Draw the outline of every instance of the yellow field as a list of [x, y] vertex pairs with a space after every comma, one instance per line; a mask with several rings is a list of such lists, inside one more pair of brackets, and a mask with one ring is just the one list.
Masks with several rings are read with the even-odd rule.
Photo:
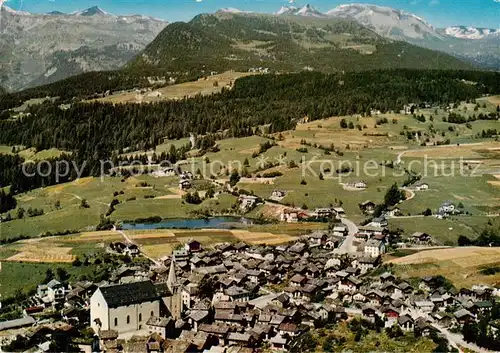
[[420, 149], [413, 151], [409, 151], [404, 154], [405, 157], [409, 157], [422, 158], [426, 156], [434, 158], [481, 158], [482, 156], [478, 151], [485, 150], [495, 150], [496, 148], [500, 148], [500, 142], [492, 142], [490, 143], [480, 143], [466, 144], [458, 146], [454, 145], [440, 146], [426, 148]]
[[73, 248], [69, 247], [58, 247], [51, 245], [45, 246], [41, 243], [26, 243], [20, 247], [22, 251], [6, 259], [5, 261], [20, 262], [32, 262], [55, 263], [71, 263], [75, 258], [75, 256], [70, 254]]
[[480, 273], [481, 269], [489, 265], [500, 265], [500, 247], [493, 248], [481, 247], [460, 247], [453, 248], [430, 250], [424, 251], [403, 257], [389, 260], [388, 263], [395, 265], [395, 271], [404, 278], [413, 277], [422, 277], [436, 275], [442, 275], [449, 279], [458, 287], [469, 287], [474, 284], [483, 283], [492, 285], [496, 285], [500, 283], [500, 273], [486, 276]]
[[243, 241], [250, 244], [264, 244], [268, 245], [279, 244], [290, 242], [295, 240], [298, 238], [285, 234], [277, 234], [265, 232], [253, 232], [241, 230], [234, 230], [230, 232], [232, 232], [234, 236]]
[[223, 87], [229, 87], [230, 83], [235, 81], [236, 79], [250, 75], [254, 73], [229, 71], [223, 73], [199, 79], [198, 81], [182, 83], [163, 87], [150, 92], [143, 93], [137, 92], [130, 92], [108, 96], [103, 98], [95, 99], [98, 101], [105, 102], [109, 102], [117, 104], [124, 103], [145, 103], [156, 102], [166, 100], [171, 100], [182, 99], [186, 97], [191, 97], [199, 94], [208, 95], [220, 92]]

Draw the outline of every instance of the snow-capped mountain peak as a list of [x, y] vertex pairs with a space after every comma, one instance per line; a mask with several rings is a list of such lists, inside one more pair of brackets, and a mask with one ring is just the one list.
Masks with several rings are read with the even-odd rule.
[[99, 7], [97, 6], [93, 6], [91, 7], [86, 9], [82, 11], [78, 11], [74, 13], [73, 14], [77, 16], [92, 16], [96, 15], [101, 16], [112, 16], [112, 15], [106, 12]]
[[472, 40], [484, 39], [488, 37], [500, 36], [500, 29], [480, 28], [475, 27], [459, 26], [452, 26], [445, 29], [445, 33], [449, 36], [455, 37], [456, 38]]
[[316, 9], [311, 5], [310, 4], [306, 4], [306, 5], [299, 9], [295, 14], [301, 16], [321, 17], [325, 17], [325, 14], [322, 13]]
[[282, 6], [276, 13], [276, 15], [280, 15], [293, 14], [298, 10], [298, 8], [294, 6]]
[[441, 37], [432, 25], [423, 19], [415, 15], [388, 7], [379, 6], [367, 4], [354, 3], [350, 4], [341, 5], [325, 13], [331, 17], [353, 18], [362, 24], [372, 29], [381, 35], [399, 39], [404, 38], [422, 39], [429, 36], [434, 37]]
[[227, 8], [223, 8], [219, 10], [219, 11], [227, 13], [239, 14], [252, 13], [251, 11], [246, 11], [235, 8], [229, 7]]
[[275, 14], [280, 15], [292, 15], [296, 16], [315, 17], [326, 17], [326, 15], [316, 9], [311, 5], [310, 4], [306, 4], [306, 5], [300, 8], [298, 8], [294, 6], [282, 6], [278, 12]]

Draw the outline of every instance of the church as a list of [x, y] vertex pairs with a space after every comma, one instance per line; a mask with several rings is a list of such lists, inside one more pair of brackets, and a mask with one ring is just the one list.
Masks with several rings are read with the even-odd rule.
[[99, 287], [92, 296], [90, 302], [90, 307], [91, 325], [95, 332], [110, 330], [118, 331], [118, 334], [138, 331], [146, 329], [146, 323], [152, 317], [172, 317], [174, 320], [180, 317], [182, 310], [182, 303], [181, 296], [175, 273], [175, 262], [172, 260], [168, 276], [166, 283], [157, 283], [155, 284], [150, 281], [145, 281], [122, 284], [116, 284]]

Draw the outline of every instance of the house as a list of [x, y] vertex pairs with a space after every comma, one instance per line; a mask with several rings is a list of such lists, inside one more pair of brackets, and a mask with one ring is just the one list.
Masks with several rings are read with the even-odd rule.
[[29, 316], [28, 316], [23, 317], [23, 318], [0, 322], [0, 331], [7, 330], [12, 330], [34, 325], [36, 321], [33, 317]]
[[333, 210], [330, 208], [316, 208], [313, 212], [312, 216], [317, 218], [322, 219], [331, 218], [333, 215]]
[[385, 253], [385, 246], [384, 242], [375, 239], [371, 239], [366, 242], [365, 246], [364, 253], [372, 257], [378, 257], [381, 255]]
[[328, 238], [326, 233], [318, 231], [319, 232], [314, 232], [306, 236], [308, 240], [310, 245], [317, 246], [324, 246], [326, 243]]
[[430, 235], [426, 233], [422, 232], [414, 232], [410, 237], [411, 241], [417, 243], [426, 243], [430, 241], [432, 239]]
[[186, 190], [190, 188], [191, 188], [191, 183], [190, 181], [186, 179], [183, 179], [179, 181], [179, 189], [182, 190]]
[[398, 324], [401, 329], [406, 332], [411, 331], [413, 331], [414, 327], [414, 321], [411, 316], [407, 315], [403, 315], [398, 318]]
[[194, 253], [202, 251], [202, 247], [201, 243], [195, 240], [189, 240], [185, 245], [185, 249], [191, 253]]
[[167, 333], [173, 329], [174, 324], [174, 320], [170, 317], [166, 317], [150, 316], [146, 323], [146, 327], [147, 327], [149, 332], [151, 333], [155, 333], [159, 334], [162, 338], [167, 338]]
[[54, 303], [63, 301], [66, 293], [64, 285], [55, 279], [53, 279], [45, 285], [38, 285], [37, 290], [37, 296], [47, 303], [53, 304]]
[[456, 207], [455, 206], [451, 201], [446, 201], [440, 206], [438, 211], [445, 214], [449, 214], [454, 212]]
[[357, 189], [364, 189], [368, 186], [367, 185], [365, 182], [361, 181], [357, 181], [352, 183], [351, 182], [350, 186]]
[[252, 347], [254, 346], [256, 342], [255, 338], [251, 335], [246, 333], [230, 332], [228, 335], [227, 339], [228, 345], [235, 345], [245, 347]]
[[287, 195], [286, 191], [280, 190], [273, 190], [270, 198], [271, 200], [280, 201]]
[[365, 213], [369, 214], [373, 213], [375, 208], [376, 204], [370, 200], [367, 200], [359, 204], [359, 208]]
[[370, 238], [376, 235], [380, 235], [385, 233], [386, 229], [382, 227], [368, 226], [360, 226], [359, 228], [358, 226], [358, 231], [359, 237]]
[[461, 309], [453, 313], [453, 315], [459, 324], [461, 324], [461, 325], [472, 321], [476, 319], [475, 318], [473, 314], [469, 311], [465, 309]]
[[291, 209], [287, 209], [283, 210], [280, 216], [280, 221], [284, 222], [293, 223], [298, 222], [299, 216], [298, 211]]
[[345, 216], [346, 212], [345, 211], [342, 207], [334, 207], [333, 210], [337, 215], [337, 217], [341, 217]]
[[387, 217], [394, 217], [402, 215], [402, 213], [400, 209], [396, 206], [390, 206], [385, 210], [384, 215]]
[[338, 236], [343, 237], [348, 235], [348, 227], [345, 225], [341, 223], [339, 224], [335, 224], [332, 230], [334, 236]]
[[426, 183], [420, 182], [414, 185], [414, 189], [417, 191], [425, 191], [429, 189], [429, 185]]
[[257, 196], [249, 195], [240, 195], [238, 201], [239, 199], [240, 205], [240, 209], [244, 211], [246, 211], [250, 210], [256, 205], [258, 201], [258, 197]]
[[359, 259], [358, 262], [357, 266], [360, 270], [362, 274], [363, 274], [370, 271], [374, 269], [379, 265], [381, 261], [380, 257], [379, 257], [366, 256]]
[[369, 226], [381, 228], [387, 227], [388, 223], [385, 217], [374, 217], [369, 224]]

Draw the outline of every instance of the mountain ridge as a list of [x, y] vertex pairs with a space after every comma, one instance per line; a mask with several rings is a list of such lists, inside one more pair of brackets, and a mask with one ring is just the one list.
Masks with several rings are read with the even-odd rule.
[[71, 76], [90, 71], [111, 70], [119, 69], [150, 43], [168, 22], [141, 15], [117, 16], [108, 13], [98, 7], [93, 7], [70, 14], [56, 12], [41, 14], [13, 10], [4, 5], [0, 9], [0, 47], [4, 48], [7, 55], [0, 55], [0, 84], [10, 91], [13, 91], [53, 82]]

